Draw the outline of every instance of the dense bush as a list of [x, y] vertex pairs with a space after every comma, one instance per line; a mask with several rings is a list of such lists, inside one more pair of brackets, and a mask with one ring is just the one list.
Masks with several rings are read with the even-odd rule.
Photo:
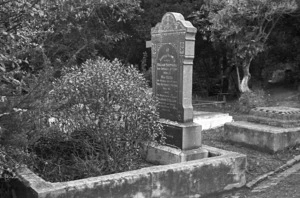
[[26, 164], [30, 167], [33, 161], [31, 155], [28, 151], [28, 146], [41, 136], [39, 126], [39, 117], [45, 96], [51, 90], [52, 86], [51, 80], [53, 80], [51, 68], [50, 68], [45, 71], [41, 71], [39, 75], [27, 75], [22, 79], [27, 83], [26, 89], [28, 93], [14, 96], [2, 97], [0, 104], [0, 194], [4, 197], [12, 197], [11, 190], [10, 180], [16, 177], [15, 172], [17, 168]]
[[141, 143], [144, 141], [154, 141], [159, 136], [163, 135], [162, 128], [158, 121], [159, 117], [156, 111], [156, 103], [148, 89], [147, 82], [139, 72], [132, 66], [126, 67], [116, 60], [112, 62], [99, 58], [96, 60], [89, 60], [83, 64], [81, 68], [75, 67], [69, 72], [54, 84], [54, 88], [49, 95], [47, 101], [48, 111], [44, 111], [43, 115], [45, 126], [47, 120], [50, 120], [49, 126], [46, 133], [31, 147], [31, 151], [34, 151], [38, 160], [36, 164], [37, 171], [49, 180], [56, 181], [69, 180], [124, 171], [133, 169], [140, 160], [141, 150]]
[[86, 60], [97, 56], [101, 56], [111, 60], [117, 58], [127, 63], [132, 61], [137, 55], [141, 56], [140, 50], [138, 49], [140, 41], [137, 25], [141, 11], [139, 0], [107, 0], [103, 1], [93, 0], [63, 0], [65, 1], [56, 0], [52, 1], [46, 1], [42, 3], [43, 9], [50, 15], [49, 22], [52, 27], [53, 31], [47, 38], [44, 43], [44, 47], [47, 55], [53, 64], [59, 68], [68, 67], [74, 64], [80, 64]]
[[0, 96], [7, 95], [15, 95], [21, 91], [26, 93], [28, 91], [23, 87], [28, 85], [22, 80], [29, 73], [37, 73], [42, 69], [49, 65], [48, 62], [59, 71], [66, 67], [76, 64], [80, 64], [86, 60], [98, 56], [108, 57], [111, 60], [118, 58], [127, 63], [134, 59], [136, 55], [142, 56], [142, 51], [136, 46], [140, 43], [144, 44], [139, 37], [137, 23], [141, 11], [138, 0], [108, 0], [104, 1], [90, 0], [85, 1], [79, 0], [64, 0], [42, 1], [30, 0], [26, 1], [20, 0], [12, 0], [0, 2]]

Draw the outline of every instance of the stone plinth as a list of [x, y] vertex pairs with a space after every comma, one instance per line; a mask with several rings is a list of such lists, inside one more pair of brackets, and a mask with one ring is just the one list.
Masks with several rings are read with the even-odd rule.
[[300, 109], [295, 108], [283, 107], [257, 107], [259, 108], [252, 109], [248, 118], [247, 121], [241, 121], [230, 123], [226, 123], [224, 126], [224, 136], [227, 140], [238, 143], [241, 143], [263, 151], [274, 153], [283, 149], [300, 144]]
[[201, 147], [201, 125], [192, 122], [186, 123], [180, 123], [167, 120], [163, 119], [159, 120], [163, 125], [164, 129], [166, 133], [166, 143], [174, 146], [179, 148], [183, 150], [196, 149], [200, 147]]
[[151, 144], [145, 144], [146, 148], [146, 155], [145, 159], [149, 162], [156, 164], [164, 165], [178, 163], [207, 158], [209, 153], [208, 150], [201, 147], [196, 149], [184, 150], [173, 148], [168, 146], [158, 145], [154, 143], [149, 143]]

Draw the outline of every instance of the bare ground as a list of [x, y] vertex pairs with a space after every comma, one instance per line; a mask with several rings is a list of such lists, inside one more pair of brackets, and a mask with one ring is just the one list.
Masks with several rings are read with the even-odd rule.
[[[230, 151], [241, 153], [247, 155], [247, 159], [248, 165], [247, 164], [246, 178], [248, 183], [259, 176], [274, 170], [279, 167], [283, 165], [288, 161], [294, 158], [295, 156], [300, 155], [300, 145], [292, 147], [274, 154], [258, 151], [248, 147], [239, 144], [235, 144], [224, 140], [223, 135], [223, 127], [202, 132], [203, 144], [211, 146]], [[273, 87], [265, 92], [269, 94], [269, 96], [271, 106], [283, 106], [296, 108], [300, 108], [300, 92], [297, 90], [281, 86], [277, 87]], [[228, 113], [233, 116], [234, 120], [241, 120], [245, 119], [246, 115], [232, 111], [235, 101], [226, 103], [224, 107], [218, 106], [213, 106], [202, 108], [196, 108], [196, 110], [209, 111], [215, 111], [224, 112]], [[240, 198], [252, 196], [248, 194], [251, 192], [247, 189], [243, 189], [236, 192], [229, 192], [221, 195], [217, 195], [211, 196], [215, 198], [218, 197], [227, 198], [236, 197]]]

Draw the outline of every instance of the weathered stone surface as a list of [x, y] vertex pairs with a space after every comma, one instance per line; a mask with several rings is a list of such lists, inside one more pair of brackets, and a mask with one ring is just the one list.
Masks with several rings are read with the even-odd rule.
[[250, 114], [247, 118], [248, 122], [244, 121], [229, 123], [225, 124], [224, 130], [225, 136], [227, 140], [248, 145], [260, 150], [269, 152], [274, 153], [278, 151], [282, 150], [288, 147], [300, 144], [300, 108], [282, 107], [258, 107], [251, 110]]
[[[160, 166], [155, 166], [138, 170], [104, 176], [90, 178], [68, 182], [56, 183], [50, 183], [44, 181], [30, 171], [20, 172], [20, 175], [23, 175], [23, 185], [25, 190], [25, 184], [30, 190], [31, 194], [21, 191], [23, 194], [22, 198], [76, 198], [74, 197], [94, 198], [162, 198], [203, 197], [213, 193], [217, 193], [235, 188], [241, 187], [245, 184], [246, 156], [241, 154], [226, 151], [206, 146], [203, 148], [208, 150], [211, 156], [216, 156], [199, 160], [195, 160], [187, 162]], [[41, 182], [41, 186], [37, 186], [35, 180]]]
[[300, 120], [300, 110], [299, 108], [283, 107], [258, 107], [251, 110], [250, 111], [250, 115], [256, 116], [269, 118], [273, 119], [286, 120]]
[[147, 143], [145, 150], [146, 160], [154, 164], [158, 164], [162, 165], [171, 164], [189, 161], [193, 160], [197, 160], [205, 158], [209, 157], [208, 156], [208, 150], [204, 149], [201, 147], [197, 149], [186, 150], [186, 151], [179, 149], [174, 148], [167, 146], [159, 145], [152, 143], [148, 144]]
[[257, 116], [251, 115], [250, 114], [247, 118], [247, 121], [250, 122], [272, 126], [280, 127], [285, 128], [289, 128], [300, 127], [300, 120], [291, 120], [279, 119], [264, 117]]
[[192, 91], [192, 69], [194, 54], [194, 46], [196, 30], [189, 21], [185, 21], [183, 16], [181, 14], [169, 12], [164, 15], [161, 22], [156, 25], [151, 31], [152, 51], [152, 82], [153, 92], [159, 102], [158, 110], [161, 118], [179, 122], [193, 122]]
[[224, 126], [224, 124], [228, 122], [232, 122], [233, 120], [232, 116], [231, 116], [227, 113], [213, 112], [195, 111], [194, 112], [194, 123], [196, 123], [202, 126], [202, 131], [216, 128]]
[[227, 140], [235, 142], [244, 144], [260, 150], [269, 152], [273, 153], [284, 149], [288, 147], [300, 144], [300, 127], [294, 128], [283, 128], [265, 125], [254, 123], [243, 121], [237, 121], [239, 122], [226, 123], [224, 126], [224, 136]]
[[201, 125], [198, 124], [193, 122], [185, 123], [181, 123], [169, 121], [170, 120], [161, 119], [160, 121], [162, 124], [164, 128], [166, 135], [166, 143], [177, 147], [183, 150], [196, 149], [200, 147], [201, 147], [202, 142], [201, 144], [202, 139], [201, 134]]
[[162, 123], [166, 132], [166, 142], [169, 144], [184, 150], [199, 148], [201, 145], [201, 126], [193, 122], [192, 89], [192, 75], [194, 52], [194, 48], [196, 29], [189, 21], [185, 21], [183, 16], [179, 13], [167, 12], [162, 18], [161, 22], [151, 29], [152, 71], [152, 90], [154, 95], [158, 100], [158, 111], [162, 120], [166, 120], [162, 122]]

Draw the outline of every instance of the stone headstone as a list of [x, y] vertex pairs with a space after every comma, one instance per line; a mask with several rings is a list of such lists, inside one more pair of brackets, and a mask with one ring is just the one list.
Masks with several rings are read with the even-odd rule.
[[169, 12], [164, 15], [161, 22], [156, 25], [151, 31], [152, 53], [152, 74], [153, 92], [159, 102], [158, 110], [161, 118], [177, 122], [185, 123], [193, 121], [192, 92], [192, 70], [194, 54], [194, 48], [196, 29], [189, 21], [185, 21], [183, 16], [181, 14]]
[[196, 149], [201, 147], [201, 125], [197, 124], [193, 122], [192, 91], [192, 75], [194, 52], [195, 35], [197, 30], [189, 21], [185, 21], [183, 16], [178, 13], [169, 12], [164, 15], [162, 19], [151, 31], [152, 71], [152, 83], [153, 93], [159, 102], [158, 109], [159, 114], [166, 133], [166, 143], [170, 144], [185, 150]]

